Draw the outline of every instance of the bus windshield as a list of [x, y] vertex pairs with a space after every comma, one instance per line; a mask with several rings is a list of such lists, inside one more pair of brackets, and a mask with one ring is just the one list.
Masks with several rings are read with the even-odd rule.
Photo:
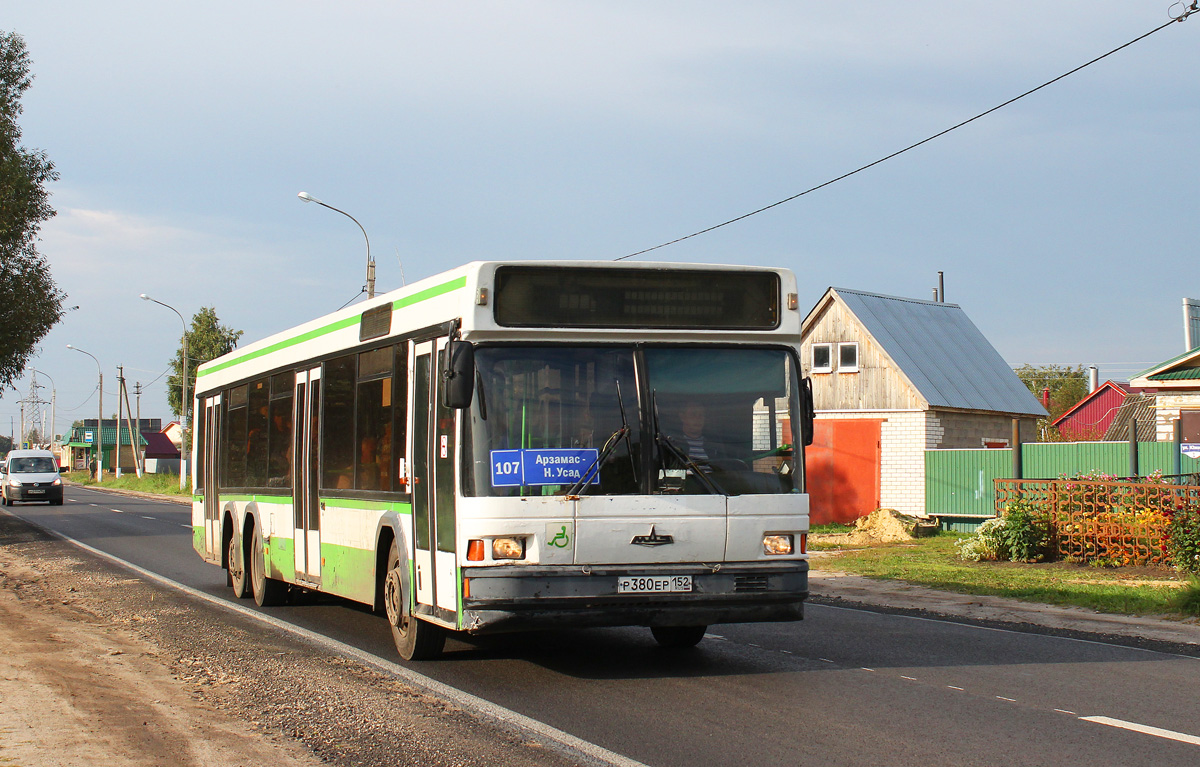
[[735, 346], [480, 346], [476, 351], [477, 386], [464, 436], [464, 493], [476, 496], [683, 494], [731, 495], [802, 492], [801, 450], [796, 449], [800, 419], [798, 370], [790, 349]]

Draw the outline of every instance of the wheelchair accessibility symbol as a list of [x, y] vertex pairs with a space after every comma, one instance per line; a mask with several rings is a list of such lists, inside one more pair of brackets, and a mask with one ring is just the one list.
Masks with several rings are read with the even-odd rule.
[[547, 525], [547, 545], [552, 547], [561, 548], [567, 548], [570, 544], [570, 533], [567, 525]]

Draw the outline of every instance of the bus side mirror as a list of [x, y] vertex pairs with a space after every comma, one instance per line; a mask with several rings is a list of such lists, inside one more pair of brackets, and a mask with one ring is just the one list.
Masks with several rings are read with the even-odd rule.
[[474, 347], [469, 341], [448, 341], [445, 353], [445, 367], [442, 374], [441, 405], [451, 409], [466, 409], [472, 401], [475, 379]]
[[804, 378], [802, 383], [801, 396], [801, 433], [803, 444], [807, 446], [813, 444], [814, 438], [814, 431], [815, 409], [811, 378]]

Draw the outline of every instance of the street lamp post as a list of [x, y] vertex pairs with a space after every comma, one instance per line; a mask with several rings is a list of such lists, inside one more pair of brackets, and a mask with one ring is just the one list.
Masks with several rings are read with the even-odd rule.
[[182, 346], [183, 362], [181, 373], [181, 437], [180, 490], [186, 490], [186, 470], [188, 453], [188, 427], [187, 420], [188, 405], [187, 386], [189, 374], [188, 357], [188, 344], [187, 325], [181, 313], [172, 306], [152, 298], [143, 292], [140, 298], [160, 305], [173, 311], [180, 318], [183, 330], [183, 342]]
[[67, 348], [83, 353], [90, 357], [96, 362], [98, 371], [98, 420], [94, 443], [96, 447], [97, 461], [96, 460], [97, 469], [96, 478], [98, 483], [102, 481], [103, 465], [102, 436], [103, 412], [103, 379], [101, 367], [97, 357], [68, 343]]
[[369, 300], [375, 296], [375, 263], [370, 254], [369, 237], [359, 221], [348, 213], [325, 203], [306, 192], [302, 191], [297, 194], [302, 201], [315, 203], [346, 216], [352, 220], [360, 229], [364, 235], [367, 247], [366, 288]]

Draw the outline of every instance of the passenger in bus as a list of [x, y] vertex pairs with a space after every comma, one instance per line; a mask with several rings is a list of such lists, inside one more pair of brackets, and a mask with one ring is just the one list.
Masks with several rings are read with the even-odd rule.
[[377, 441], [374, 435], [366, 434], [360, 444], [360, 459], [358, 469], [358, 481], [356, 486], [358, 489], [373, 490], [379, 490], [379, 470], [377, 462]]
[[392, 490], [391, 473], [392, 438], [392, 423], [388, 420], [384, 425], [383, 432], [378, 442], [376, 452], [376, 464], [379, 490]]

